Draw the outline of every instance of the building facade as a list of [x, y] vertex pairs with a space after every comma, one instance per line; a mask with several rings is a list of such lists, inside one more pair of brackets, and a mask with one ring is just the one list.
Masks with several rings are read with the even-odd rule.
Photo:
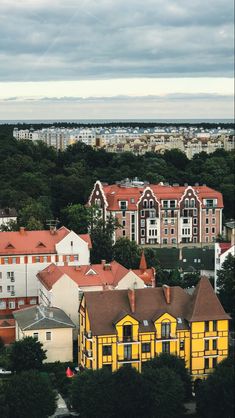
[[140, 245], [151, 244], [160, 244], [173, 246], [180, 243], [211, 243], [215, 242], [217, 235], [222, 233], [222, 219], [223, 201], [222, 194], [204, 185], [186, 186], [175, 185], [171, 186], [161, 183], [153, 185], [138, 181], [130, 181], [129, 179], [113, 185], [102, 184], [99, 180], [95, 184], [90, 196], [88, 204], [98, 206], [104, 219], [111, 215], [116, 218], [121, 226], [115, 233], [115, 239], [122, 237], [126, 237]]
[[80, 307], [80, 317], [79, 354], [78, 361], [84, 367], [95, 370], [105, 366], [114, 371], [125, 364], [129, 364], [140, 371], [144, 362], [164, 352], [176, 355], [185, 360], [186, 365], [193, 379], [204, 378], [215, 368], [217, 364], [228, 356], [228, 341], [229, 317], [225, 312], [214, 292], [212, 287], [207, 278], [202, 278], [192, 295], [188, 294], [185, 290], [178, 287], [149, 288], [136, 290], [128, 290], [97, 292], [85, 292]]

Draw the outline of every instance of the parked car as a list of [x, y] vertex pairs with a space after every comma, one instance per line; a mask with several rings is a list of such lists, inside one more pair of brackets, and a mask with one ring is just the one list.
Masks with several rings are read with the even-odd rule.
[[8, 370], [7, 370], [4, 368], [0, 367], [0, 375], [8, 375], [12, 374], [12, 372]]

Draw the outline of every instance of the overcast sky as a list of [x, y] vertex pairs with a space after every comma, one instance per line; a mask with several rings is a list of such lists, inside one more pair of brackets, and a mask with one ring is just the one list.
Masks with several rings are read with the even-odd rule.
[[0, 119], [70, 119], [89, 118], [229, 118], [233, 118], [233, 0], [57, 0], [0, 0]]

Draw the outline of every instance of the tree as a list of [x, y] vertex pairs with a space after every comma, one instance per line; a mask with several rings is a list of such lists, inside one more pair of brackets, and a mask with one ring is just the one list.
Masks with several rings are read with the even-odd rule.
[[24, 339], [17, 341], [12, 344], [9, 356], [10, 357], [11, 367], [13, 371], [20, 372], [26, 370], [35, 369], [40, 370], [42, 367], [43, 360], [47, 359], [46, 358], [46, 350], [43, 350], [42, 345], [39, 341], [32, 337], [25, 337]]
[[115, 260], [124, 266], [129, 269], [137, 269], [139, 266], [141, 252], [135, 241], [131, 241], [127, 238], [119, 238], [113, 247], [113, 259]]
[[144, 369], [143, 373], [143, 377], [144, 383], [149, 395], [150, 399], [148, 401], [149, 413], [146, 415], [142, 415], [142, 417], [147, 416], [153, 418], [176, 418], [183, 417], [185, 409], [183, 404], [184, 398], [184, 386], [182, 381], [177, 373], [167, 367], [157, 368], [151, 368], [149, 367]]
[[111, 216], [110, 216], [105, 220], [101, 218], [96, 218], [91, 225], [90, 229], [91, 239], [92, 241], [91, 260], [92, 263], [100, 263], [101, 260], [104, 259], [107, 261], [111, 261], [113, 258], [113, 253], [112, 249], [113, 243], [113, 238], [115, 230], [120, 227], [118, 221]]
[[166, 353], [161, 353], [159, 356], [144, 363], [143, 369], [144, 371], [148, 369], [154, 370], [156, 369], [158, 370], [162, 368], [167, 368], [174, 372], [178, 375], [182, 382], [183, 383], [185, 396], [186, 398], [190, 398], [192, 393], [191, 388], [191, 379], [188, 371], [185, 366], [185, 361], [177, 356]]
[[235, 257], [230, 254], [228, 254], [222, 266], [222, 269], [218, 271], [218, 277], [217, 281], [218, 291], [219, 298], [226, 312], [230, 313], [234, 321], [235, 319]]
[[220, 363], [215, 370], [205, 381], [201, 381], [197, 386], [196, 395], [197, 411], [201, 418], [219, 418], [224, 417], [229, 418], [233, 418], [235, 413], [234, 406], [234, 366], [232, 360], [228, 359]]
[[62, 212], [62, 213], [65, 217], [65, 221], [68, 228], [79, 234], [84, 234], [88, 232], [89, 222], [89, 217], [88, 208], [80, 204], [76, 204], [72, 205], [68, 205]]
[[2, 407], [1, 404], [1, 394], [0, 397], [0, 414], [1, 412], [1, 406], [4, 413], [0, 415], [6, 418], [46, 418], [50, 416], [55, 412], [56, 406], [56, 393], [52, 388], [49, 379], [47, 375], [38, 372], [34, 370], [31, 370], [12, 376], [10, 380], [4, 384], [2, 392], [2, 397], [4, 397], [4, 402]]
[[94, 418], [113, 417], [113, 401], [116, 396], [113, 391], [112, 380], [112, 375], [110, 371], [104, 368], [95, 371], [91, 370], [86, 370], [73, 378], [71, 389], [71, 402], [74, 409], [81, 414], [81, 417], [86, 418]]

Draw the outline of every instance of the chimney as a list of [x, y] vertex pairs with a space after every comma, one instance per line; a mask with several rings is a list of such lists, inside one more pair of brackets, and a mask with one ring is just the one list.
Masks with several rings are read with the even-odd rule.
[[106, 263], [106, 260], [101, 260], [101, 264], [103, 267]]
[[51, 235], [55, 235], [56, 233], [56, 228], [54, 226], [50, 226], [50, 233]]
[[106, 271], [111, 271], [111, 264], [107, 263], [105, 265], [104, 263], [103, 269]]
[[25, 227], [20, 227], [19, 231], [20, 235], [24, 235], [25, 233]]
[[134, 313], [135, 311], [135, 303], [136, 305], [135, 301], [136, 303], [135, 298], [135, 290], [133, 289], [128, 289], [128, 296], [131, 312]]
[[156, 286], [156, 269], [153, 267], [151, 268], [152, 272], [152, 276], [151, 283], [153, 288], [157, 287]]
[[163, 290], [167, 305], [168, 304], [172, 303], [171, 302], [171, 290], [169, 286], [164, 284], [163, 286]]
[[147, 268], [146, 258], [145, 257], [144, 251], [142, 251], [140, 262], [139, 269], [144, 272]]

